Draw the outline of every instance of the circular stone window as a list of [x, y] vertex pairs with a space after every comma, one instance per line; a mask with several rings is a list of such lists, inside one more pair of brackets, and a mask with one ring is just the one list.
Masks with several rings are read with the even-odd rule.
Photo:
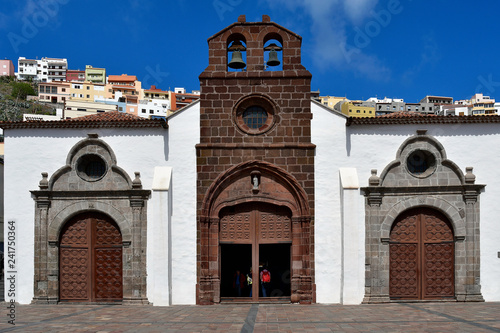
[[87, 181], [95, 181], [99, 180], [105, 176], [107, 169], [107, 165], [103, 158], [98, 155], [94, 154], [87, 154], [80, 157], [77, 162], [77, 174], [83, 179]]
[[256, 135], [262, 134], [270, 130], [273, 126], [275, 122], [275, 116], [276, 112], [274, 103], [273, 103], [265, 97], [261, 95], [251, 95], [244, 98], [238, 103], [234, 109], [233, 117], [236, 124], [240, 130], [247, 134]]
[[407, 167], [409, 172], [413, 175], [419, 177], [426, 177], [432, 174], [436, 167], [436, 161], [435, 157], [431, 152], [422, 150], [416, 150], [409, 155], [407, 159]]
[[245, 124], [247, 126], [252, 129], [258, 129], [265, 125], [267, 120], [268, 116], [267, 112], [261, 107], [259, 106], [251, 106], [244, 111], [242, 117]]

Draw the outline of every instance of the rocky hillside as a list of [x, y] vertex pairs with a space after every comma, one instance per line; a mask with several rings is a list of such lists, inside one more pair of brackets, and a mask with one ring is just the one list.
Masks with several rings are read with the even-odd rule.
[[[25, 113], [36, 114], [44, 114], [55, 115], [55, 108], [48, 104], [39, 103], [36, 101], [26, 101], [25, 97], [13, 97], [12, 95], [14, 83], [14, 79], [7, 77], [0, 77], [0, 121], [13, 121], [22, 120]], [[32, 84], [33, 89], [36, 93], [37, 89], [36, 84]]]

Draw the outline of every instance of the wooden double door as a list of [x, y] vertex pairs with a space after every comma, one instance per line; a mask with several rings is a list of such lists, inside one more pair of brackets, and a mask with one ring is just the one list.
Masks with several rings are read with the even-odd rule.
[[429, 299], [454, 298], [454, 238], [452, 228], [447, 218], [437, 211], [427, 208], [419, 208], [402, 213], [393, 224], [390, 236], [390, 271], [389, 294], [392, 299]]
[[[291, 291], [291, 273], [290, 269], [291, 257], [292, 234], [291, 213], [288, 208], [264, 203], [251, 203], [227, 208], [221, 212], [219, 236], [220, 246], [220, 256], [221, 298], [246, 297], [254, 301], [264, 296], [277, 299], [285, 297], [289, 299]], [[271, 281], [266, 287], [266, 295], [264, 295], [260, 281], [260, 273], [266, 267], [271, 274]], [[240, 272], [245, 278], [243, 289], [240, 293], [235, 290], [239, 288], [235, 285], [236, 272]], [[252, 285], [247, 283], [247, 274], [252, 278]]]
[[65, 224], [61, 233], [59, 258], [60, 262], [59, 287], [61, 301], [76, 301], [87, 302], [110, 301], [121, 301], [123, 297], [122, 254], [122, 236], [116, 223], [106, 216], [94, 213], [87, 213], [76, 216]]

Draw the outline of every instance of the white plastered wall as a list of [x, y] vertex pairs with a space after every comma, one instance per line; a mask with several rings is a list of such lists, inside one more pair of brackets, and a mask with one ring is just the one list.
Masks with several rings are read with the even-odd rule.
[[[195, 103], [169, 118], [169, 129], [127, 129], [37, 129], [7, 130], [5, 142], [5, 218], [17, 222], [17, 270], [18, 274], [16, 301], [25, 304], [30, 303], [33, 297], [34, 253], [34, 203], [29, 191], [38, 189], [38, 184], [41, 179], [41, 172], [49, 172], [49, 179], [55, 171], [65, 165], [68, 152], [79, 141], [86, 138], [88, 133], [95, 133], [111, 147], [117, 159], [117, 165], [125, 170], [133, 180], [135, 171], [140, 171], [143, 189], [152, 189], [155, 167], [171, 167], [171, 182], [168, 190], [152, 191], [148, 206], [148, 247], [147, 252], [148, 298], [156, 305], [181, 304], [194, 304], [196, 300], [196, 159], [195, 145], [199, 142], [199, 103]], [[169, 288], [163, 291], [165, 285]]]
[[195, 145], [200, 142], [200, 115], [200, 103], [196, 102], [178, 112], [168, 118], [169, 127], [168, 134], [169, 147], [168, 160], [168, 165], [172, 167], [171, 205], [170, 209], [171, 219], [171, 241], [172, 304], [195, 304], [196, 300], [196, 250], [197, 246], [196, 207], [196, 152]]
[[[371, 169], [378, 169], [378, 176], [388, 164], [395, 159], [397, 151], [402, 143], [409, 137], [415, 135], [417, 129], [426, 129], [428, 134], [434, 136], [444, 147], [448, 159], [454, 161], [465, 174], [465, 167], [471, 166], [476, 177], [476, 184], [486, 184], [485, 190], [480, 196], [481, 218], [481, 282], [483, 298], [487, 301], [500, 301], [500, 285], [497, 280], [500, 275], [499, 241], [500, 237], [500, 225], [497, 220], [500, 215], [500, 207], [497, 203], [500, 193], [500, 177], [496, 171], [500, 162], [500, 156], [493, 147], [500, 147], [500, 127], [496, 124], [476, 124], [396, 125], [367, 125], [346, 127], [346, 120], [344, 116], [329, 110], [321, 105], [313, 102], [311, 108], [313, 113], [312, 128], [312, 143], [316, 144], [315, 169], [315, 274], [317, 303], [332, 303], [357, 304], [361, 302], [364, 294], [364, 273], [356, 277], [346, 271], [342, 272], [342, 260], [357, 260], [357, 267], [364, 266], [364, 253], [353, 254], [352, 249], [342, 248], [342, 220], [345, 228], [355, 227], [362, 228], [358, 223], [364, 224], [364, 197], [359, 193], [358, 206], [362, 215], [346, 220], [343, 214], [341, 195], [342, 187], [339, 181], [339, 168], [354, 168], [357, 172], [360, 187], [367, 187]], [[348, 293], [344, 282], [349, 278], [351, 285]], [[355, 199], [350, 195], [352, 205]], [[352, 282], [352, 278], [362, 280]]]
[[135, 171], [140, 171], [143, 189], [151, 189], [154, 167], [159, 164], [166, 165], [165, 156], [166, 149], [164, 140], [166, 129], [90, 129], [10, 129], [5, 131], [5, 190], [4, 194], [5, 210], [4, 216], [6, 220], [15, 220], [17, 225], [16, 239], [17, 251], [17, 272], [16, 301], [22, 304], [31, 303], [33, 296], [34, 257], [34, 220], [35, 204], [29, 191], [39, 189], [38, 185], [41, 178], [41, 172], [48, 172], [50, 178], [54, 172], [65, 165], [68, 152], [79, 141], [86, 138], [88, 133], [95, 133], [111, 147], [117, 159], [117, 165], [125, 170], [133, 180]]
[[406, 138], [415, 135], [417, 129], [426, 129], [428, 135], [435, 137], [444, 147], [448, 159], [456, 163], [464, 174], [466, 167], [474, 167], [473, 172], [476, 176], [476, 184], [486, 184], [485, 191], [479, 196], [480, 204], [480, 242], [481, 254], [480, 258], [482, 295], [486, 301], [500, 301], [500, 286], [498, 282], [500, 275], [500, 259], [497, 254], [500, 250], [500, 225], [497, 220], [500, 215], [500, 206], [497, 201], [500, 196], [500, 177], [497, 172], [500, 161], [500, 156], [495, 149], [500, 146], [500, 128], [498, 124], [492, 123], [485, 123], [481, 124], [467, 124], [403, 125], [351, 126], [347, 128], [348, 134], [347, 139], [350, 143], [351, 149], [350, 160], [352, 165], [357, 166], [361, 187], [367, 186], [371, 168], [377, 168], [379, 175], [389, 162], [395, 159], [397, 150]]

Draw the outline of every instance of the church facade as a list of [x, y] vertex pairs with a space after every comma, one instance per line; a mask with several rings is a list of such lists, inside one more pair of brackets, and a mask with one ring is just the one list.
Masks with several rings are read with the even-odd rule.
[[[16, 226], [17, 303], [104, 302], [163, 305], [184, 304], [212, 304], [235, 301], [361, 304], [408, 300], [499, 301], [500, 251], [500, 226], [496, 221], [500, 208], [496, 203], [500, 189], [495, 167], [500, 159], [491, 148], [500, 142], [500, 116], [476, 117], [404, 116], [351, 119], [310, 99], [311, 74], [301, 63], [301, 37], [263, 16], [262, 22], [247, 22], [242, 15], [238, 21], [208, 39], [209, 65], [200, 75], [201, 99], [168, 118], [167, 122], [143, 119], [116, 112], [53, 122], [5, 122], [4, 224]], [[271, 273], [271, 282], [263, 289], [259, 274], [266, 267]]]

